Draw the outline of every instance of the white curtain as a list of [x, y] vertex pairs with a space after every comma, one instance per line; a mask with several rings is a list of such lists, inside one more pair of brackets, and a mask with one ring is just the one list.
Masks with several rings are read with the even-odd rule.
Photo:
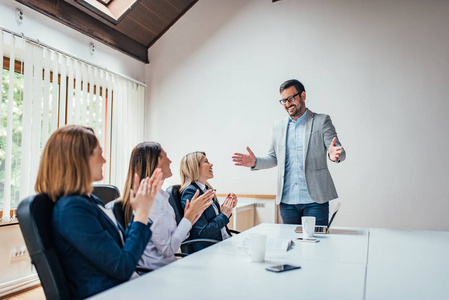
[[[14, 106], [18, 99], [14, 99], [13, 88], [9, 89], [8, 104], [0, 106], [0, 116], [5, 115], [1, 110], [7, 109], [7, 127], [0, 130], [6, 131], [6, 141], [4, 165], [5, 177], [2, 204], [6, 212], [19, 201], [34, 193], [34, 185], [37, 174], [41, 152], [49, 136], [59, 127], [66, 124], [80, 124], [94, 128], [107, 161], [104, 172], [105, 177], [104, 182], [114, 184], [121, 190], [126, 177], [130, 154], [134, 146], [144, 139], [144, 86], [64, 54], [27, 41], [22, 38], [0, 31], [0, 44], [1, 70], [3, 70], [3, 56], [10, 58], [9, 70], [14, 70], [14, 60], [21, 62], [23, 67], [23, 101], [20, 166], [12, 164], [13, 156], [12, 147], [13, 111], [21, 108]], [[20, 195], [15, 197], [11, 191], [11, 169], [20, 167]], [[14, 72], [9, 72], [9, 87], [14, 87]]]
[[128, 170], [130, 157], [132, 150], [138, 143], [143, 142], [144, 134], [144, 101], [145, 87], [130, 81], [116, 77], [112, 84], [118, 88], [114, 90], [113, 103], [112, 128], [112, 144], [111, 151], [112, 155], [110, 167], [112, 171], [110, 176], [110, 182], [118, 187], [122, 192]]

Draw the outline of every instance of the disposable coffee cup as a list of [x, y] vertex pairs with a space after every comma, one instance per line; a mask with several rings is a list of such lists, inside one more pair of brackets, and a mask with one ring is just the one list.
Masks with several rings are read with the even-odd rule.
[[307, 239], [309, 238], [313, 238], [314, 236], [315, 229], [316, 219], [315, 217], [307, 216], [301, 218], [303, 233], [303, 237]]
[[249, 242], [249, 250], [248, 252], [247, 247], [244, 247], [245, 250], [250, 257], [252, 262], [263, 262], [265, 259], [266, 246], [267, 236], [263, 234], [257, 233], [251, 233], [248, 238], [246, 238], [244, 242], [244, 246], [248, 244]]

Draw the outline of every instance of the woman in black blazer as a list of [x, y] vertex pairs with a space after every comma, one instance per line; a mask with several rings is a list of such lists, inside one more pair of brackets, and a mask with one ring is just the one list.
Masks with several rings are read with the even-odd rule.
[[[237, 196], [231, 192], [226, 198], [222, 205], [219, 204], [215, 196], [214, 201], [203, 213], [196, 223], [192, 227], [190, 234], [190, 239], [204, 238], [213, 239], [221, 241], [231, 236], [227, 226], [233, 209], [237, 203]], [[201, 195], [213, 187], [206, 181], [213, 178], [213, 164], [209, 162], [204, 152], [196, 152], [188, 153], [181, 161], [181, 187], [180, 191], [182, 192], [181, 201], [184, 208], [187, 201], [191, 199], [197, 192]], [[210, 243], [196, 243], [193, 247], [193, 251], [198, 251], [210, 245]]]
[[56, 130], [49, 139], [43, 151], [35, 187], [36, 193], [46, 193], [55, 203], [52, 218], [52, 232], [54, 239], [55, 249], [61, 263], [71, 295], [73, 299], [83, 299], [117, 285], [131, 278], [139, 260], [151, 236], [150, 225], [148, 215], [153, 205], [154, 198], [162, 185], [163, 181], [160, 169], [150, 178], [146, 178], [140, 181], [137, 174], [131, 202], [135, 211], [134, 220], [126, 232], [118, 225], [112, 213], [108, 211], [97, 197], [91, 194], [93, 190], [92, 183], [103, 179], [103, 165], [106, 161], [102, 155], [102, 150], [93, 130], [87, 127], [75, 125], [67, 125]]

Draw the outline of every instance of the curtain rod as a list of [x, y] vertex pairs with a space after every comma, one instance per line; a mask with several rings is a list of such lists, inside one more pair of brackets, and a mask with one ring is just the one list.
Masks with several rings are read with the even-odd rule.
[[10, 34], [24, 39], [25, 40], [41, 47], [43, 47], [64, 55], [73, 59], [75, 59], [89, 65], [94, 66], [94, 67], [99, 69], [110, 73], [120, 77], [124, 79], [129, 80], [135, 83], [144, 86], [144, 87], [148, 86], [144, 83], [127, 76], [107, 69], [98, 65], [88, 62], [73, 55], [63, 51], [55, 48], [39, 41], [38, 39], [34, 39], [26, 36], [22, 33], [18, 33], [5, 28], [1, 26], [0, 25], [0, 30], [4, 31]]

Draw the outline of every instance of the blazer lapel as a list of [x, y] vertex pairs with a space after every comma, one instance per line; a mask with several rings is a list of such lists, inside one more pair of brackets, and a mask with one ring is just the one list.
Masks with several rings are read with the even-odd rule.
[[290, 118], [291, 117], [288, 117], [283, 120], [281, 130], [282, 134], [281, 138], [282, 144], [285, 147], [281, 147], [280, 156], [281, 157], [285, 158], [286, 156], [287, 138], [288, 125]]
[[304, 153], [304, 157], [307, 157], [307, 154], [310, 138], [312, 128], [313, 120], [315, 114], [308, 109], [307, 109], [306, 113], [305, 132], [305, 138]]
[[199, 195], [197, 196], [201, 196], [203, 193], [204, 195], [204, 193], [200, 187], [194, 182], [191, 184], [199, 190]]
[[[221, 212], [219, 203], [217, 198], [214, 195], [213, 202], [217, 208], [219, 213]], [[209, 208], [214, 215], [216, 214], [214, 207], [211, 204], [205, 211], [209, 210]], [[192, 184], [200, 191], [199, 196], [200, 196], [204, 193], [199, 186], [195, 183]], [[206, 189], [208, 189], [207, 185], [206, 184]]]
[[[114, 232], [114, 236], [115, 234], [117, 239], [120, 243], [123, 247], [123, 240], [125, 235], [125, 231], [124, 230], [118, 221], [117, 220], [117, 224], [114, 223], [106, 213], [103, 209], [106, 210], [103, 203], [98, 199], [94, 196], [91, 195], [89, 198], [91, 201], [95, 203], [98, 208], [102, 211], [103, 216], [108, 222], [111, 226], [111, 231], [109, 232]], [[120, 236], [120, 231], [122, 234], [122, 236]]]

